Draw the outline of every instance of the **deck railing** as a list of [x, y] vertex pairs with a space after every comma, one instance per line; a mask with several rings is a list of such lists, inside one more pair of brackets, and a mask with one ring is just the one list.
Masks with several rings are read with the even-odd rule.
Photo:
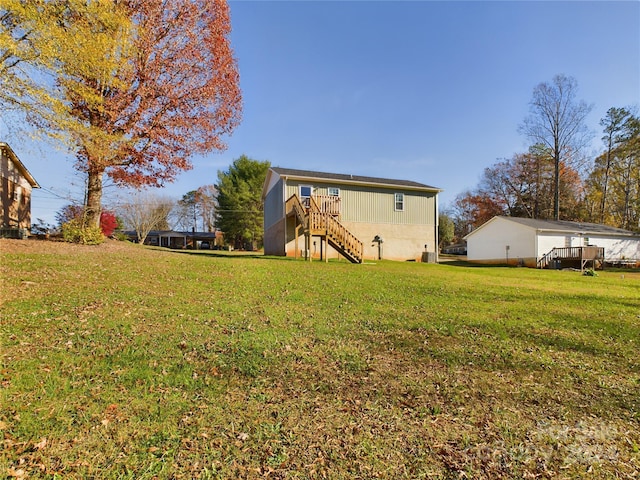
[[337, 216], [341, 214], [341, 198], [337, 196], [325, 195], [315, 195], [311, 198], [313, 198], [320, 211], [327, 214]]
[[538, 260], [537, 264], [538, 268], [545, 268], [554, 260], [571, 260], [583, 262], [600, 260], [604, 260], [604, 247], [588, 246], [583, 247], [560, 247], [554, 248]]

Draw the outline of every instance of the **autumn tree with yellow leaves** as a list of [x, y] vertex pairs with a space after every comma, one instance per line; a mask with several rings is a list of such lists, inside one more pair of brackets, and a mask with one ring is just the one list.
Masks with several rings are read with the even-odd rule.
[[56, 138], [64, 138], [75, 151], [78, 169], [86, 174], [86, 224], [93, 227], [99, 223], [104, 176], [109, 176], [116, 184], [135, 187], [160, 186], [173, 180], [180, 172], [191, 168], [190, 156], [225, 149], [224, 138], [240, 123], [242, 103], [237, 66], [229, 40], [230, 28], [229, 8], [225, 0], [152, 0], [94, 1], [86, 0], [34, 1], [0, 0], [0, 87], [8, 86], [0, 99], [0, 107], [21, 109], [32, 123]]

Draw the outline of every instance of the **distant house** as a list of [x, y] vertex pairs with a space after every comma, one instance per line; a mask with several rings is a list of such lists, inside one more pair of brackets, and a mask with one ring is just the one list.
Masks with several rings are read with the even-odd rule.
[[441, 253], [445, 254], [460, 255], [467, 255], [467, 246], [465, 242], [445, 246], [441, 248]]
[[272, 167], [268, 172], [263, 188], [264, 212], [264, 253], [268, 255], [294, 256], [325, 259], [343, 257], [354, 263], [362, 263], [365, 259], [422, 260], [436, 261], [438, 240], [438, 188], [411, 181], [379, 178]]
[[31, 223], [31, 193], [33, 188], [41, 188], [36, 181], [8, 144], [0, 141], [0, 200], [2, 204], [2, 218], [0, 228], [3, 236], [24, 237], [30, 229]]
[[187, 232], [165, 231], [150, 231], [145, 240], [145, 244], [170, 248], [179, 249], [186, 248], [188, 240]]
[[496, 216], [467, 235], [467, 259], [474, 262], [487, 263], [518, 264], [533, 267], [591, 266], [605, 263], [632, 265], [640, 262], [640, 235], [626, 230], [598, 224]]
[[[194, 240], [197, 248], [210, 249], [222, 248], [224, 241], [224, 237], [221, 231], [211, 232], [194, 232], [166, 230], [151, 230], [146, 237], [144, 243], [146, 245], [158, 246], [175, 249], [193, 248]], [[125, 231], [124, 233], [130, 241], [137, 242], [137, 235], [136, 231]]]

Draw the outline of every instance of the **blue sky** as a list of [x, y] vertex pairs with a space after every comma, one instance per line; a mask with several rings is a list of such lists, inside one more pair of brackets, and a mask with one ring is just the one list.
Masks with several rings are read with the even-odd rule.
[[[526, 150], [529, 143], [516, 130], [526, 115], [534, 86], [560, 73], [576, 78], [579, 88], [578, 96], [594, 106], [588, 122], [595, 133], [592, 151], [601, 149], [599, 121], [610, 107], [640, 104], [640, 2], [470, 1], [257, 1], [231, 0], [232, 41], [239, 66], [244, 103], [243, 122], [229, 139], [227, 151], [193, 159], [194, 167], [158, 193], [180, 198], [185, 192], [216, 181], [218, 170], [225, 170], [241, 154], [282, 167], [412, 180], [442, 188], [441, 205], [446, 206], [463, 190], [475, 187], [484, 168], [498, 160]], [[33, 216], [53, 223], [56, 211], [68, 202], [64, 197], [82, 198], [82, 178], [73, 172], [73, 158], [47, 149], [43, 151], [28, 142], [8, 141], [45, 190], [34, 192]], [[118, 191], [110, 188], [106, 193], [106, 204]]]

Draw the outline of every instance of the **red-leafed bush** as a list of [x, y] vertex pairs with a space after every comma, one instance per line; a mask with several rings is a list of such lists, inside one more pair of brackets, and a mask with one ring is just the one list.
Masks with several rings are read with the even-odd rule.
[[118, 222], [116, 217], [114, 213], [109, 211], [102, 211], [100, 218], [100, 227], [102, 232], [104, 236], [109, 237], [111, 236], [118, 226]]

